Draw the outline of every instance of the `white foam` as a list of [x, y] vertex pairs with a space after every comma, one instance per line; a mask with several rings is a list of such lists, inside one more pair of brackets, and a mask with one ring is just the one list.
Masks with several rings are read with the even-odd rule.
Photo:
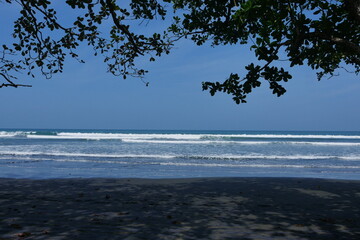
[[61, 137], [77, 138], [88, 139], [122, 139], [126, 140], [147, 139], [164, 139], [185, 140], [199, 140], [201, 137], [201, 135], [193, 134], [132, 134], [110, 133], [59, 133], [58, 136]]
[[338, 157], [341, 159], [351, 161], [356, 161], [360, 160], [360, 156], [341, 156], [343, 157]]
[[[29, 138], [57, 139], [77, 139], [98, 140], [107, 139], [132, 140], [210, 140], [227, 140], [232, 138], [249, 139], [247, 138], [278, 139], [343, 139], [352, 140], [360, 139], [360, 135], [314, 135], [280, 134], [154, 134], [140, 134], [110, 133], [84, 133], [78, 132], [74, 133], [70, 132], [61, 132], [56, 135], [34, 135], [30, 133], [26, 136]], [[6, 134], [9, 132], [5, 132]]]
[[151, 139], [164, 139], [187, 140], [199, 140], [201, 137], [201, 135], [189, 134], [134, 134], [100, 133], [72, 133], [62, 132], [55, 135], [27, 135], [28, 138], [51, 139], [72, 139], [95, 140], [129, 140], [144, 139], [142, 140]]
[[360, 139], [360, 135], [312, 135], [282, 134], [230, 134], [226, 135], [220, 134], [215, 134], [211, 135], [203, 135], [206, 137], [217, 137], [228, 138], [226, 137], [235, 138], [272, 138], [274, 139], [279, 138], [283, 138], [294, 139], [292, 138], [301, 139], [351, 139]]
[[202, 156], [198, 155], [198, 156], [195, 155], [188, 158], [201, 159], [212, 159], [217, 160], [215, 159], [233, 160], [237, 160], [258, 159], [265, 159], [274, 160], [278, 159], [285, 160], [324, 160], [329, 159], [350, 160], [360, 160], [360, 156], [334, 156], [306, 155], [214, 155]]
[[[204, 163], [182, 162], [140, 162], [111, 160], [100, 160], [78, 159], [46, 159], [41, 158], [37, 159], [16, 159], [19, 160], [24, 160], [25, 162], [42, 161], [66, 162], [83, 163], [91, 163], [112, 164], [133, 165], [140, 164], [169, 166], [190, 167], [218, 167], [241, 168], [245, 167], [250, 168], [312, 168], [335, 169], [360, 169], [360, 166], [350, 166], [328, 165], [320, 165], [314, 164], [310, 165], [292, 164], [268, 164], [236, 163]], [[94, 169], [93, 167], [90, 168]]]
[[287, 142], [285, 143], [296, 144], [306, 144], [310, 145], [327, 146], [360, 146], [360, 143], [356, 142]]
[[293, 141], [240, 141], [232, 141], [210, 140], [198, 140], [194, 141], [188, 140], [155, 140], [135, 139], [122, 139], [123, 142], [132, 143], [144, 143], [167, 144], [232, 144], [249, 145], [253, 145], [276, 144], [282, 144], [307, 145], [330, 146], [360, 146], [360, 143], [348, 142], [315, 142]]
[[49, 156], [70, 157], [87, 157], [108, 158], [153, 158], [166, 159], [175, 158], [175, 156], [171, 155], [162, 155], [142, 154], [97, 154], [77, 153], [71, 153], [51, 152], [10, 152], [2, 151], [1, 150], [0, 155], [4, 155], [23, 156], [27, 156], [42, 155]]
[[[242, 141], [241, 138], [255, 138], [292, 139], [298, 138], [307, 139], [342, 139], [353, 140], [360, 139], [360, 136], [332, 135], [281, 135], [259, 134], [240, 134], [236, 135], [204, 134], [132, 134], [110, 133], [76, 133], [62, 132], [55, 135], [39, 135], [27, 134], [28, 138], [44, 139], [83, 140], [120, 140], [127, 143], [142, 143], [165, 144], [241, 144], [246, 145], [269, 144], [294, 144], [299, 145], [301, 144], [323, 146], [360, 146], [360, 142], [329, 142], [307, 141]], [[9, 137], [14, 136], [19, 133], [4, 132], [4, 136]], [[240, 138], [235, 141], [231, 138]], [[0, 138], [2, 133], [0, 132]]]
[[14, 132], [0, 131], [0, 138], [6, 138], [13, 137], [21, 135], [25, 135], [27, 133], [19, 131]]
[[177, 158], [181, 159], [195, 159], [204, 160], [208, 159], [213, 160], [246, 160], [253, 159], [274, 160], [278, 159], [285, 160], [319, 160], [334, 159], [352, 161], [356, 161], [360, 160], [360, 156], [353, 155], [351, 156], [339, 156], [331, 155], [333, 156], [317, 155], [262, 155], [258, 154], [248, 155], [230, 155], [226, 154], [222, 155], [181, 155], [169, 154], [165, 155], [157, 154], [103, 154], [81, 153], [55, 152], [25, 152], [21, 151], [17, 152], [4, 151], [0, 151], [0, 156], [8, 155], [9, 156], [39, 156], [41, 155], [46, 156], [69, 157], [81, 157], [104, 158], [142, 158], [165, 159], [173, 159]]
[[243, 167], [262, 168], [321, 168], [340, 169], [360, 169], [360, 166], [338, 166], [318, 165], [297, 165], [285, 164], [287, 165], [282, 164], [276, 165], [278, 164], [227, 164], [207, 163], [181, 163], [165, 162], [163, 163], [159, 163], [160, 165], [181, 166], [188, 166], [209, 167], [232, 167], [230, 168], [238, 167], [245, 168]]
[[122, 139], [123, 142], [132, 143], [146, 143], [165, 144], [246, 144], [250, 145], [259, 144], [269, 144], [273, 142], [265, 141], [230, 141], [202, 140], [198, 140], [194, 141], [190, 140], [151, 140], [133, 139]]

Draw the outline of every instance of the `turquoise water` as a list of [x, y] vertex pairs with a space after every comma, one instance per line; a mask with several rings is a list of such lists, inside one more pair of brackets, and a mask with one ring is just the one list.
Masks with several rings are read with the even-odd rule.
[[281, 131], [171, 131], [125, 130], [13, 130], [0, 130], [0, 177], [44, 179], [48, 178], [99, 177], [109, 177], [122, 178], [126, 177], [147, 178], [215, 177], [309, 177], [347, 179], [360, 179], [360, 132], [303, 132]]

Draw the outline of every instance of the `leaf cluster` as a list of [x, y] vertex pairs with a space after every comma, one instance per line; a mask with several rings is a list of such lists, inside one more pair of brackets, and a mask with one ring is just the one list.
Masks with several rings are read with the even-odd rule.
[[[148, 55], [151, 62], [155, 60], [155, 56], [160, 56], [164, 53], [168, 54], [172, 44], [166, 34], [154, 33], [148, 36], [132, 31], [131, 20], [142, 19], [153, 19], [157, 16], [164, 19], [166, 15], [166, 9], [155, 0], [132, 0], [128, 6], [120, 7], [115, 0], [101, 0], [97, 1], [85, 0], [66, 0], [65, 4], [78, 14], [72, 24], [65, 26], [63, 20], [59, 19], [56, 11], [52, 6], [51, 1], [43, 0], [20, 0], [14, 1], [8, 0], [8, 4], [19, 4], [21, 8], [19, 17], [15, 20], [13, 35], [15, 42], [11, 45], [4, 45], [1, 52], [0, 72], [6, 83], [1, 86], [20, 86], [11, 80], [17, 79], [13, 73], [26, 71], [28, 75], [35, 77], [35, 70], [39, 69], [46, 78], [51, 78], [53, 74], [63, 71], [65, 60], [69, 57], [74, 58], [80, 62], [84, 62], [76, 52], [79, 46], [84, 43], [92, 47], [95, 55], [101, 55], [108, 67], [108, 71], [117, 76], [125, 77], [130, 76], [141, 77], [148, 71], [135, 67], [135, 61], [138, 57]], [[108, 34], [103, 33], [104, 25], [110, 25]]]
[[[16, 73], [25, 71], [34, 78], [34, 70], [38, 69], [49, 79], [53, 74], [63, 71], [65, 58], [72, 57], [83, 63], [76, 52], [81, 43], [91, 46], [95, 55], [101, 55], [108, 67], [108, 71], [117, 76], [133, 76], [142, 78], [147, 71], [136, 66], [135, 60], [142, 56], [148, 56], [150, 61], [169, 53], [175, 41], [187, 37], [200, 46], [210, 41], [213, 47], [220, 45], [247, 45], [257, 58], [257, 64], [249, 63], [245, 68], [243, 74], [233, 73], [223, 82], [203, 82], [203, 90], [208, 90], [212, 96], [218, 92], [224, 92], [231, 95], [236, 103], [244, 103], [248, 94], [265, 82], [276, 96], [282, 96], [286, 91], [282, 85], [293, 77], [290, 72], [292, 67], [306, 64], [317, 71], [319, 81], [324, 75], [333, 76], [344, 64], [353, 68], [356, 75], [360, 72], [360, 0], [226, 0], [130, 0], [128, 4], [119, 5], [117, 0], [66, 0], [65, 4], [78, 14], [72, 24], [65, 26], [48, 0], [6, 0], [7, 4], [19, 4], [21, 8], [20, 16], [14, 23], [14, 43], [10, 45], [3, 45], [0, 51], [0, 74], [5, 82], [0, 87], [20, 85], [13, 83]], [[129, 22], [136, 20], [164, 19], [168, 14], [166, 4], [173, 7], [173, 22], [165, 32], [146, 35], [136, 32]], [[100, 30], [110, 21], [110, 28], [106, 34]], [[286, 69], [278, 63], [284, 60], [290, 64]]]
[[196, 44], [201, 45], [210, 40], [213, 45], [244, 44], [249, 45], [259, 61], [258, 65], [250, 64], [245, 67], [246, 75], [242, 78], [233, 73], [222, 83], [203, 82], [203, 90], [209, 90], [212, 96], [219, 91], [231, 94], [236, 103], [246, 102], [246, 96], [255, 88], [260, 86], [262, 81], [268, 82], [269, 86], [273, 93], [280, 97], [287, 91], [281, 84], [292, 78], [291, 74], [283, 68], [278, 66], [278, 61], [288, 61], [291, 67], [306, 64], [312, 68], [318, 70], [318, 77], [319, 81], [324, 75], [332, 76], [337, 69], [341, 68], [342, 63], [353, 66], [357, 75], [360, 69], [360, 23], [356, 18], [352, 17], [355, 13], [347, 7], [346, 2], [356, 2], [360, 5], [360, 1], [296, 0], [292, 1], [284, 0], [274, 1], [268, 0], [177, 0], [173, 2], [176, 9], [187, 9], [186, 13], [180, 18], [176, 18], [170, 30], [179, 36], [190, 37]]

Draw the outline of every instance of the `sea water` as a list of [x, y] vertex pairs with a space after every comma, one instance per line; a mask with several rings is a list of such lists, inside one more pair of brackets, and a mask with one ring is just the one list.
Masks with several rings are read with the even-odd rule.
[[263, 131], [182, 131], [108, 130], [0, 130], [0, 177], [44, 179], [49, 178], [86, 178], [90, 177], [141, 178], [230, 177], [302, 177], [348, 179], [360, 179], [360, 132], [323, 132]]

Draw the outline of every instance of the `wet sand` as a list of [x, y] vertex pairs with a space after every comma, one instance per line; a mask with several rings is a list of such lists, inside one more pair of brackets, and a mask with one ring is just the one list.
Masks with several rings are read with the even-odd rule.
[[360, 239], [360, 181], [289, 178], [199, 178], [195, 179], [163, 179], [159, 180], [141, 179], [58, 179], [48, 180], [0, 179], [0, 240], [9, 239], [129, 239], [245, 239]]

